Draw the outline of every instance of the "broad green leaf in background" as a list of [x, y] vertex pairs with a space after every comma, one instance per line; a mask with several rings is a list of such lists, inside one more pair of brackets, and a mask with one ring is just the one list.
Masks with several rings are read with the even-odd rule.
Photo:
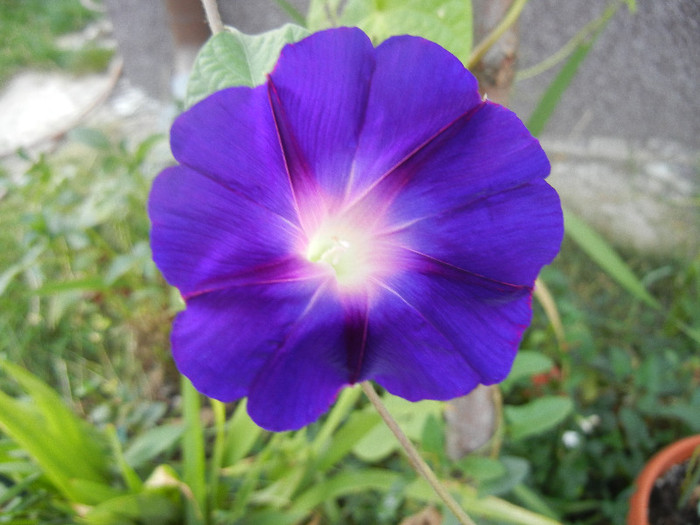
[[498, 495], [503, 495], [508, 493], [515, 487], [525, 481], [530, 471], [530, 466], [527, 460], [516, 457], [506, 456], [500, 458], [500, 462], [504, 467], [506, 472], [503, 475], [493, 479], [485, 480], [479, 487], [479, 494]]
[[318, 462], [315, 466], [319, 472], [326, 472], [349, 453], [358, 443], [365, 436], [377, 426], [384, 426], [379, 414], [375, 411], [365, 410], [360, 411], [355, 410], [338, 430], [334, 433], [333, 438], [330, 442], [328, 448], [324, 450], [318, 458]]
[[[382, 399], [387, 408], [407, 436], [414, 441], [419, 441], [422, 436], [424, 426], [431, 415], [441, 418], [445, 403], [427, 400], [413, 403], [398, 397], [385, 394]], [[358, 457], [367, 462], [376, 462], [401, 448], [388, 426], [384, 425], [376, 425], [359, 440], [352, 450]]]
[[475, 454], [469, 454], [458, 461], [457, 465], [464, 475], [470, 480], [470, 484], [474, 484], [478, 487], [482, 482], [494, 480], [506, 474], [507, 470], [505, 465], [497, 459], [490, 457], [483, 456]]
[[546, 432], [563, 421], [573, 411], [573, 404], [570, 398], [554, 396], [546, 396], [520, 406], [504, 406], [504, 413], [507, 424], [507, 430], [512, 439], [516, 441]]
[[184, 107], [189, 107], [211, 94], [225, 88], [235, 86], [256, 86], [264, 83], [266, 75], [272, 70], [284, 45], [298, 41], [311, 34], [304, 28], [290, 23], [277, 29], [257, 35], [248, 35], [231, 28], [211, 37], [203, 47], [196, 60], [188, 84]]
[[503, 392], [508, 393], [515, 384], [524, 379], [532, 377], [534, 375], [547, 372], [553, 368], [554, 364], [552, 359], [542, 353], [529, 350], [519, 350], [516, 356], [511, 372], [507, 377], [500, 385]]
[[375, 45], [394, 35], [408, 34], [422, 37], [437, 43], [465, 62], [470, 55], [472, 44], [472, 8], [470, 0], [349, 0], [340, 13], [341, 2], [337, 0], [315, 0], [311, 3], [307, 20], [310, 29], [317, 30], [333, 26], [358, 26], [368, 34]]

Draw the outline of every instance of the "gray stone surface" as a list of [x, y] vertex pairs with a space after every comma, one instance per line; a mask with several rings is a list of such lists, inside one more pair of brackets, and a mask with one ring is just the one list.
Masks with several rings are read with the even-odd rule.
[[602, 232], [619, 246], [661, 255], [673, 254], [691, 256], [700, 248], [700, 217], [699, 210], [700, 180], [698, 176], [698, 156], [676, 142], [654, 139], [642, 140], [625, 140], [619, 137], [557, 138], [551, 137], [543, 139], [542, 143], [552, 162], [552, 171], [549, 181], [558, 191], [566, 208], [583, 218], [596, 230]]
[[[700, 82], [700, 3], [696, 0], [638, 0], [636, 14], [630, 14], [625, 7], [618, 11], [595, 44], [561, 101], [546, 132], [557, 137], [613, 136], [634, 139], [662, 138], [675, 141], [695, 150], [700, 146], [700, 98], [697, 93]], [[589, 21], [601, 15], [609, 0], [588, 0], [584, 2], [562, 2], [558, 0], [538, 0], [529, 2], [521, 17], [521, 41], [519, 63], [521, 69], [537, 63], [559, 49]], [[556, 72], [556, 70], [516, 83], [511, 105], [519, 114], [528, 115]]]
[[152, 0], [106, 0], [107, 17], [112, 21], [114, 36], [117, 41], [119, 51], [124, 58], [124, 74], [131, 82], [157, 98], [169, 98], [171, 91], [171, 80], [174, 73], [174, 58], [173, 39], [167, 24], [167, 15], [164, 2]]
[[[226, 25], [231, 25], [246, 33], [253, 34], [266, 31], [288, 22], [292, 22], [290, 16], [273, 0], [221, 0], [219, 4], [223, 21]], [[308, 8], [309, 0], [286, 0], [289, 4], [305, 15]]]

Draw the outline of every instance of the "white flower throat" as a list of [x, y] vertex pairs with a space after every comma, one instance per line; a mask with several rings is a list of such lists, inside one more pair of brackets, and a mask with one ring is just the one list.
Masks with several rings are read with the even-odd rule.
[[353, 230], [343, 225], [334, 224], [321, 226], [311, 238], [306, 250], [306, 258], [311, 262], [328, 265], [332, 268], [339, 284], [347, 286], [356, 285], [366, 281], [371, 272], [371, 267], [369, 255], [371, 242], [368, 235]]

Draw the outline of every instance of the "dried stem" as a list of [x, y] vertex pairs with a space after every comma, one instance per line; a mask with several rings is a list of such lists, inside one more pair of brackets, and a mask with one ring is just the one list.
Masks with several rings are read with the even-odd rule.
[[213, 35], [215, 35], [223, 31], [224, 31], [224, 26], [218, 9], [217, 0], [201, 0], [206, 14], [207, 22], [210, 28]]
[[416, 449], [389, 413], [369, 381], [361, 383], [362, 389], [387, 425], [396, 437], [408, 456], [415, 470], [428, 482], [435, 492], [445, 503], [462, 525], [476, 525], [464, 511], [461, 507], [448, 492], [438, 479], [432, 470], [422, 458]]

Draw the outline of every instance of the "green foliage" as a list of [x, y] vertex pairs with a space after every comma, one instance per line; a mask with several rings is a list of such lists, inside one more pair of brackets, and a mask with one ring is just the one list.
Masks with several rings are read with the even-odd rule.
[[565, 212], [565, 228], [567, 233], [591, 259], [595, 261], [607, 274], [622, 286], [631, 294], [638, 299], [653, 307], [658, 308], [658, 303], [649, 293], [641, 282], [609, 243], [599, 234], [570, 212]]
[[0, 417], [0, 427], [5, 432], [35, 459], [52, 483], [59, 488], [67, 498], [77, 503], [92, 504], [111, 494], [112, 490], [105, 481], [108, 468], [104, 453], [106, 446], [86, 423], [73, 414], [54, 391], [22, 368], [5, 361], [0, 361], [0, 367], [14, 379], [31, 399], [31, 403], [22, 402], [0, 391], [0, 403], [3, 407]]
[[199, 53], [188, 82], [185, 106], [189, 107], [214, 92], [231, 86], [255, 86], [263, 83], [276, 62], [282, 48], [285, 44], [295, 42], [310, 34], [306, 29], [292, 24], [288, 24], [280, 28], [257, 35], [247, 35], [231, 28], [210, 38]]
[[[50, 387], [22, 368], [5, 361], [0, 361], [0, 368], [17, 382], [27, 401], [15, 398], [0, 390], [0, 400], [4, 409], [0, 412], [0, 428], [31, 457], [54, 488], [75, 508], [83, 509], [81, 520], [88, 525], [110, 525], [143, 522], [163, 524], [174, 523], [179, 515], [179, 494], [168, 485], [130, 484], [132, 492], [115, 486], [111, 470], [113, 459], [107, 452], [107, 440], [105, 435], [74, 414]], [[32, 471], [0, 496], [0, 507], [11, 502], [40, 476]], [[21, 469], [8, 469], [7, 458], [0, 456], [5, 471], [12, 474], [27, 474]], [[17, 509], [11, 507], [12, 512], [17, 513]]]
[[111, 56], [111, 51], [93, 46], [76, 50], [65, 50], [58, 47], [55, 42], [55, 37], [62, 34], [79, 30], [95, 17], [95, 13], [82, 6], [79, 0], [52, 0], [48, 2], [41, 0], [4, 0], [0, 5], [0, 33], [3, 37], [3, 44], [0, 48], [0, 84], [20, 68], [27, 67], [54, 68], [59, 67], [78, 72], [101, 70]]
[[357, 26], [364, 30], [376, 45], [393, 35], [407, 34], [424, 37], [437, 43], [451, 52], [465, 63], [472, 48], [472, 9], [470, 0], [352, 0], [345, 2], [338, 0], [311, 0], [307, 21], [308, 27], [313, 31], [334, 26]]
[[[530, 378], [520, 373], [523, 367], [516, 362], [516, 379], [506, 389], [506, 411], [552, 396], [565, 396], [573, 401], [573, 411], [558, 425], [545, 432], [519, 441], [507, 439], [503, 443], [504, 453], [527, 459], [531, 466], [526, 485], [568, 521], [599, 523], [618, 523], [624, 521], [631, 485], [646, 460], [657, 450], [679, 437], [700, 431], [700, 358], [695, 341], [684, 333], [680, 325], [698, 327], [697, 309], [700, 299], [700, 259], [689, 261], [652, 261], [626, 257], [635, 273], [642, 275], [661, 308], [652, 308], [617, 286], [612, 278], [587, 262], [576, 244], [566, 241], [560, 256], [543, 275], [555, 297], [566, 330], [565, 353], [559, 350], [553, 333], [543, 318], [537, 315], [524, 343], [526, 348], [539, 347], [554, 366], [547, 367], [543, 361]], [[563, 438], [566, 431], [577, 439], [567, 444]]]
[[[387, 408], [409, 438], [416, 440], [421, 439], [428, 424], [436, 418], [442, 419], [442, 413], [444, 409], [444, 403], [432, 401], [424, 401], [416, 403], [412, 403], [397, 397], [391, 396], [386, 401]], [[364, 461], [369, 462], [375, 462], [385, 458], [393, 453], [399, 452], [401, 448], [386, 425], [378, 424], [362, 439], [357, 441], [353, 449], [354, 454]], [[371, 410], [371, 406], [366, 409]]]

